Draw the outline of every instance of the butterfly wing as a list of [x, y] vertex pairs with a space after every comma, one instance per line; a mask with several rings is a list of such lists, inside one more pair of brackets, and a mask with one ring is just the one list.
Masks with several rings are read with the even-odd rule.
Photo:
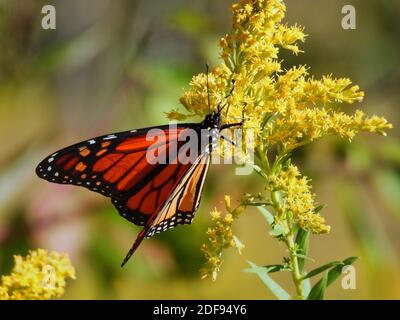
[[136, 250], [144, 238], [150, 238], [156, 233], [162, 232], [181, 224], [189, 224], [191, 223], [198, 208], [206, 175], [210, 164], [210, 154], [203, 152], [195, 162], [190, 167], [186, 172], [183, 177], [179, 179], [177, 185], [166, 201], [158, 211], [147, 222], [143, 230], [138, 235], [135, 241], [121, 265], [123, 267]]
[[180, 224], [191, 224], [195, 214], [199, 206], [203, 187], [210, 163], [210, 156], [207, 154], [203, 154], [191, 167], [186, 174], [180, 181], [174, 192], [158, 214], [156, 218], [152, 223], [148, 233], [146, 234], [146, 238], [151, 238], [155, 233], [159, 233], [176, 226]]
[[[160, 204], [167, 199], [173, 188], [189, 167], [179, 163], [169, 165], [161, 163], [149, 163], [145, 153], [151, 148], [158, 147], [160, 153], [164, 152], [167, 162], [171, 162], [169, 156], [169, 149], [178, 143], [178, 135], [195, 125], [188, 124], [174, 127], [164, 126], [128, 131], [97, 137], [60, 150], [44, 159], [36, 168], [37, 175], [45, 180], [56, 183], [78, 185], [112, 198], [112, 202], [122, 216], [137, 225], [144, 225], [158, 207], [153, 205], [156, 201]], [[154, 200], [155, 193], [148, 194], [148, 181], [153, 181], [155, 190], [158, 194]]]
[[[130, 221], [141, 226], [146, 225], [150, 218], [162, 207], [176, 187], [189, 168], [190, 164], [175, 163], [177, 164], [166, 164], [157, 166], [157, 170], [153, 170], [153, 173], [141, 181], [136, 185], [132, 185], [131, 189], [126, 189], [126, 192], [122, 194], [117, 194], [112, 197], [112, 202], [122, 216]], [[135, 175], [131, 178], [134, 179]]]
[[[125, 264], [144, 238], [173, 227], [179, 224], [190, 224], [199, 205], [201, 193], [210, 160], [211, 142], [216, 138], [209, 132], [205, 145], [197, 139], [189, 140], [192, 148], [196, 149], [199, 156], [194, 163], [177, 161], [180, 155], [184, 154], [188, 151], [182, 146], [188, 141], [179, 138], [183, 135], [189, 137], [186, 131], [194, 132], [197, 138], [201, 137], [200, 128], [198, 124], [183, 124], [172, 129], [167, 126], [128, 131], [94, 138], [71, 146], [61, 150], [44, 159], [38, 166], [36, 170], [38, 176], [51, 182], [66, 184], [72, 184], [82, 186], [111, 198], [113, 204], [124, 218], [138, 225], [144, 226], [126, 257], [122, 265]], [[158, 154], [164, 154], [166, 163], [151, 163], [146, 156], [150, 148], [158, 148]], [[175, 146], [179, 152], [170, 154], [169, 150]], [[150, 129], [155, 129], [159, 131], [149, 135]]]
[[[209, 159], [209, 155], [206, 151], [207, 142], [203, 145], [198, 139], [200, 132], [196, 129], [190, 132], [195, 135], [192, 135], [187, 143], [178, 144], [176, 157], [171, 160], [176, 160], [160, 166], [155, 175], [149, 179], [142, 181], [145, 183], [139, 185], [140, 189], [136, 187], [123, 195], [118, 195], [112, 198], [113, 204], [125, 218], [130, 219], [136, 224], [149, 226], [149, 220], [153, 221], [156, 215], [164, 208], [168, 198], [175, 198], [173, 195], [181, 188], [183, 180], [185, 183], [189, 178], [193, 170], [199, 165], [203, 167], [206, 154]], [[189, 157], [184, 161], [188, 149], [195, 150], [196, 152], [193, 158]], [[178, 140], [183, 141], [186, 139], [179, 139], [188, 132], [182, 131]], [[195, 207], [189, 208], [187, 205], [186, 210], [194, 211]]]

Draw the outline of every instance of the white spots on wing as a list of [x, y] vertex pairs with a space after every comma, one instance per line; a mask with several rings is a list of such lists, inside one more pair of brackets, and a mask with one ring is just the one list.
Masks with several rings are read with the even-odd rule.
[[87, 142], [90, 144], [94, 144], [97, 142], [93, 139], [92, 139]]
[[46, 169], [49, 171], [53, 170], [52, 169], [52, 167], [50, 166]]
[[158, 225], [151, 228], [146, 236], [146, 238], [150, 238], [151, 237], [155, 234], [163, 232], [169, 229], [174, 228], [177, 224], [181, 224], [185, 223], [187, 224], [191, 222], [193, 218], [193, 215], [189, 213], [182, 214], [181, 212], [177, 212], [177, 216], [174, 216], [167, 220], [160, 222]]
[[59, 173], [57, 172], [54, 174], [57, 178], [59, 175]]
[[132, 133], [138, 132], [137, 131], [135, 128], [134, 130], [130, 130], [131, 134]]
[[48, 163], [51, 163], [54, 159], [54, 157], [52, 157], [48, 159]]
[[117, 136], [113, 134], [109, 135], [103, 138], [103, 140], [109, 140], [117, 138]]
[[58, 153], [59, 152], [57, 152], [55, 153], [50, 156], [54, 158]]

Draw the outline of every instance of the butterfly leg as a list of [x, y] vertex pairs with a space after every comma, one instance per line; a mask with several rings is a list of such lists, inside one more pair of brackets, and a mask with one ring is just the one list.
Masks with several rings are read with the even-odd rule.
[[236, 123], [226, 124], [221, 126], [221, 130], [219, 131], [223, 131], [222, 130], [237, 126], [242, 126], [243, 124], [243, 122], [238, 122], [240, 123]]
[[234, 146], [236, 147], [237, 145], [235, 142], [226, 137], [222, 135], [220, 135], [221, 139], [222, 139], [230, 143]]

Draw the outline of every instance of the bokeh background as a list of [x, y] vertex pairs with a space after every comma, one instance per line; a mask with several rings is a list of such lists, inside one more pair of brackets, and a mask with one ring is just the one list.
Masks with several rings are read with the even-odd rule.
[[[201, 206], [195, 222], [190, 226], [180, 227], [146, 241], [123, 270], [118, 266], [136, 236], [138, 228], [121, 218], [108, 200], [81, 188], [51, 184], [35, 177], [34, 168], [42, 158], [61, 147], [101, 134], [166, 123], [165, 111], [178, 106], [178, 100], [193, 75], [204, 71], [206, 61], [216, 66], [218, 57], [217, 42], [231, 28], [230, 1], [222, 0], [140, 0], [71, 0], [67, 1], [1, 0], [0, 8], [0, 275], [10, 272], [13, 254], [26, 254], [28, 249], [38, 247], [68, 252], [77, 271], [77, 280], [69, 282], [64, 298], [83, 299], [193, 299], [269, 299], [273, 297], [254, 274], [241, 273], [250, 259], [259, 265], [280, 263], [285, 249], [268, 236], [268, 228], [257, 211], [250, 208], [235, 226], [236, 235], [247, 246], [240, 257], [233, 248], [226, 252], [224, 267], [217, 281], [201, 280], [198, 271], [203, 261], [200, 246], [206, 239], [205, 232], [210, 222], [209, 211], [214, 207], [222, 207], [223, 194], [230, 194], [237, 200], [243, 192], [260, 187], [257, 176], [234, 176], [234, 166], [214, 165], [209, 173]], [[303, 47], [306, 53], [295, 57], [282, 52], [288, 66], [305, 62], [317, 77], [327, 73], [350, 77], [367, 92], [363, 105], [343, 107], [351, 111], [360, 106], [368, 113], [386, 116], [395, 126], [386, 138], [369, 134], [359, 135], [351, 145], [336, 138], [324, 139], [300, 150], [294, 156], [294, 161], [313, 181], [319, 202], [328, 204], [323, 213], [332, 227], [330, 235], [312, 237], [310, 254], [316, 260], [307, 262], [309, 269], [330, 261], [356, 255], [357, 290], [342, 290], [339, 281], [328, 290], [327, 299], [400, 299], [400, 144], [399, 140], [400, 72], [400, 2], [396, 0], [367, 1], [287, 0], [287, 22], [304, 25], [309, 36]], [[41, 9], [44, 4], [54, 4], [57, 11], [57, 30], [41, 29]], [[357, 11], [357, 30], [341, 29], [341, 7], [346, 4], [353, 4]], [[287, 290], [292, 290], [288, 274], [274, 276]]]

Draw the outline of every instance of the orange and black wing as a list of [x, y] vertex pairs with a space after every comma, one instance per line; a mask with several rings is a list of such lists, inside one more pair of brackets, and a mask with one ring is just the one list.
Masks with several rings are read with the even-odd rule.
[[136, 250], [144, 238], [150, 238], [156, 233], [162, 232], [181, 224], [191, 224], [195, 213], [199, 207], [202, 190], [210, 162], [210, 157], [209, 153], [203, 152], [195, 162], [189, 166], [183, 175], [178, 179], [166, 201], [157, 209], [155, 214], [150, 217], [142, 231], [138, 235], [135, 241], [121, 265], [123, 267]]
[[195, 214], [199, 206], [203, 187], [210, 163], [210, 156], [204, 152], [195, 163], [191, 167], [179, 183], [152, 223], [148, 233], [146, 234], [146, 238], [152, 237], [155, 233], [159, 233], [176, 226], [180, 224], [191, 224]]
[[[161, 232], [180, 224], [190, 224], [199, 205], [201, 193], [210, 160], [211, 140], [204, 145], [196, 139], [191, 140], [188, 131], [194, 129], [198, 139], [201, 135], [197, 124], [184, 124], [172, 129], [168, 126], [129, 131], [98, 137], [70, 146], [55, 153], [44, 159], [38, 166], [36, 170], [38, 176], [51, 182], [63, 184], [72, 184], [82, 186], [111, 198], [113, 204], [124, 218], [138, 225], [144, 226], [122, 264], [125, 264], [144, 238], [150, 237], [156, 233]], [[198, 151], [198, 156], [194, 162], [185, 162], [179, 161], [181, 155], [185, 155], [187, 151], [186, 147], [188, 142]], [[148, 161], [147, 153], [152, 148], [157, 148], [158, 155], [167, 161], [160, 163], [153, 163]], [[183, 136], [189, 137], [189, 141], [179, 138]], [[150, 135], [150, 129], [158, 129]], [[170, 152], [171, 148], [176, 148], [176, 152]]]
[[[178, 136], [192, 124], [188, 124], [172, 128], [166, 126], [127, 131], [98, 137], [76, 144], [61, 150], [45, 158], [36, 168], [36, 172], [39, 177], [54, 183], [78, 185], [112, 198], [112, 202], [122, 216], [128, 220], [138, 225], [145, 225], [149, 219], [165, 202], [190, 166], [189, 164], [180, 164], [178, 160], [174, 165], [169, 152], [171, 147], [179, 147]], [[150, 163], [146, 157], [146, 153], [149, 149], [157, 147], [160, 153], [164, 152], [168, 163]], [[149, 133], [152, 128], [164, 131], [163, 135], [157, 134], [153, 136]]]

